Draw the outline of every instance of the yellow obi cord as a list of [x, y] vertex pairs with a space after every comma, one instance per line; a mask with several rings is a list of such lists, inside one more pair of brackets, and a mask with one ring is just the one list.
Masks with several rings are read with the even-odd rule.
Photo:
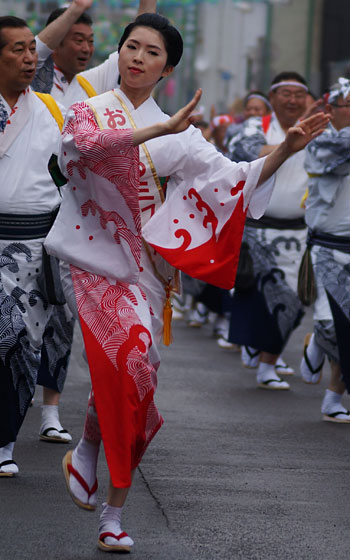
[[172, 314], [172, 306], [170, 298], [170, 284], [169, 282], [165, 288], [166, 294], [166, 298], [163, 309], [163, 341], [164, 345], [168, 346], [173, 342], [171, 326]]
[[301, 202], [300, 207], [304, 209], [306, 208], [306, 201], [308, 197], [309, 193], [309, 191], [307, 187], [306, 190], [301, 200]]

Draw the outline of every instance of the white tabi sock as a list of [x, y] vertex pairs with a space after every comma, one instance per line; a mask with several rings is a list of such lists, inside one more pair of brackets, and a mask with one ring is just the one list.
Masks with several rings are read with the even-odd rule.
[[307, 336], [305, 340], [304, 354], [301, 360], [300, 366], [300, 370], [301, 376], [304, 382], [310, 384], [315, 384], [319, 382], [321, 378], [322, 374], [322, 368], [325, 358], [325, 354], [323, 350], [317, 343], [313, 333], [310, 338], [309, 343], [307, 343]]
[[[90, 489], [92, 488], [96, 480], [97, 464], [100, 445], [96, 445], [83, 438], [81, 438], [77, 446], [73, 451], [72, 456], [72, 465], [84, 479]], [[79, 482], [74, 476], [70, 476], [69, 485], [72, 492], [78, 499], [84, 503], [88, 503], [94, 506], [97, 502], [97, 497], [95, 492], [89, 499], [86, 492]]]
[[275, 370], [275, 366], [271, 364], [260, 362], [258, 367], [257, 374], [257, 382], [260, 383], [266, 382], [268, 380], [274, 380], [279, 381], [280, 379]]
[[348, 412], [345, 407], [341, 403], [341, 399], [343, 395], [330, 390], [326, 389], [324, 398], [322, 402], [321, 413], [328, 415], [333, 414], [337, 412], [342, 412], [345, 414]]
[[[40, 431], [41, 434], [49, 428], [53, 428], [59, 432], [63, 430], [63, 428], [60, 422], [59, 415], [59, 409], [58, 405], [42, 405], [42, 411], [41, 415], [42, 417], [42, 421]], [[73, 440], [69, 433], [62, 433], [60, 437], [64, 440], [69, 441]], [[50, 433], [47, 435], [51, 435]]]
[[259, 351], [251, 347], [242, 345], [241, 350], [241, 356], [243, 364], [245, 367], [254, 369], [258, 367], [259, 363], [260, 353]]
[[283, 356], [279, 356], [276, 362], [275, 367], [276, 371], [281, 374], [294, 374], [294, 372], [293, 368], [286, 363], [282, 357]]
[[260, 362], [258, 367], [256, 380], [259, 386], [264, 385], [268, 388], [273, 389], [289, 389], [290, 387], [288, 383], [280, 378], [277, 374], [275, 370], [275, 366], [273, 364], [269, 364], [262, 362]]
[[[111, 532], [117, 536], [124, 532], [121, 528], [121, 519], [123, 507], [119, 507], [121, 508], [111, 506], [104, 502], [103, 506], [103, 510], [100, 517], [99, 534], [100, 535], [107, 532]], [[107, 545], [111, 546], [115, 546], [119, 545], [124, 546], [132, 546], [134, 543], [132, 539], [128, 536], [125, 536], [119, 539], [118, 540], [110, 536], [104, 538], [103, 542]]]
[[[16, 442], [11, 442], [5, 446], [0, 448], [0, 463], [4, 462], [5, 461], [12, 461], [13, 459], [13, 451], [15, 443]], [[0, 472], [13, 473], [15, 474], [19, 472], [18, 466], [12, 463], [8, 465], [4, 465], [0, 468]]]
[[325, 356], [325, 354], [323, 350], [317, 343], [314, 334], [312, 334], [310, 341], [307, 347], [307, 355], [311, 365], [313, 369], [317, 369], [319, 367], [323, 360]]

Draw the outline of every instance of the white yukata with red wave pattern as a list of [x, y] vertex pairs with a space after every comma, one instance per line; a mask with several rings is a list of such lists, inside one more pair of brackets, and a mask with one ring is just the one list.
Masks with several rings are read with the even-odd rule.
[[[255, 190], [265, 160], [236, 164], [219, 154], [193, 126], [181, 134], [162, 137], [147, 142], [148, 159], [142, 148], [133, 148], [130, 121], [140, 128], [168, 119], [151, 97], [136, 109], [119, 89], [75, 105], [69, 110], [60, 157], [60, 167], [69, 180], [63, 198], [59, 214], [45, 244], [48, 251], [71, 265], [75, 293], [89, 364], [98, 417], [110, 472], [115, 487], [130, 486], [130, 471], [138, 465], [147, 446], [163, 422], [153, 401], [159, 357], [156, 346], [162, 331], [162, 311], [166, 295], [159, 273], [160, 253], [174, 265], [196, 277], [224, 286], [233, 285], [245, 217], [249, 206], [250, 214], [257, 219], [263, 214], [273, 189], [273, 179]], [[169, 177], [166, 200], [163, 205], [156, 187], [151, 187], [150, 177], [153, 165], [159, 177]], [[142, 236], [157, 250], [145, 248]]]

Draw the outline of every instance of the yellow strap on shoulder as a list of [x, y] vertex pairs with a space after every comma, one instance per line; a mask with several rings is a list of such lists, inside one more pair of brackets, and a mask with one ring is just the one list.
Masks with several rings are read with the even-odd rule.
[[35, 92], [36, 94], [47, 107], [53, 117], [56, 121], [60, 131], [62, 131], [64, 120], [63, 116], [55, 100], [50, 94], [46, 94], [37, 92]]
[[309, 193], [309, 191], [307, 187], [306, 190], [302, 198], [301, 202], [300, 207], [304, 209], [306, 208], [306, 201], [308, 197]]
[[79, 84], [84, 90], [88, 96], [89, 98], [97, 96], [97, 93], [93, 87], [87, 79], [82, 76], [83, 75], [77, 74], [76, 77]]

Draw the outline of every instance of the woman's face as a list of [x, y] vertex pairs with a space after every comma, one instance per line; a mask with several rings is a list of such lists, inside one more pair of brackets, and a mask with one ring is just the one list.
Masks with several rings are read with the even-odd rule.
[[166, 77], [172, 72], [173, 67], [167, 64], [167, 53], [162, 35], [153, 28], [140, 26], [133, 29], [121, 48], [119, 55], [119, 70], [121, 77], [121, 88], [142, 89], [146, 89], [151, 91], [161, 77]]
[[246, 119], [253, 116], [263, 116], [269, 113], [268, 109], [266, 105], [261, 99], [253, 97], [253, 98], [249, 99], [244, 109], [244, 118]]

